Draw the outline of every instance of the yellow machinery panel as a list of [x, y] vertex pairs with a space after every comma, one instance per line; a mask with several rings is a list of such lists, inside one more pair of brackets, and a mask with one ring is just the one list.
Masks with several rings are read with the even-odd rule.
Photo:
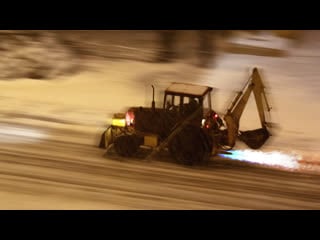
[[124, 115], [124, 113], [115, 113], [112, 119], [112, 126], [123, 127], [127, 126], [126, 125], [125, 113]]
[[154, 147], [158, 146], [158, 136], [156, 135], [145, 135], [144, 138], [144, 144], [145, 146]]
[[126, 122], [124, 118], [119, 118], [121, 119], [117, 118], [113, 118], [112, 121], [112, 126], [124, 127], [126, 126]]

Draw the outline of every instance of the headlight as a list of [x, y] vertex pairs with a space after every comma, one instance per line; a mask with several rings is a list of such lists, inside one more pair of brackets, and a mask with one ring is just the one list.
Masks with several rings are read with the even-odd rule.
[[125, 127], [126, 125], [126, 120], [124, 119], [113, 118], [112, 121], [112, 126]]
[[114, 117], [112, 119], [112, 126], [123, 127], [127, 126], [126, 125], [126, 123], [125, 114], [121, 113], [114, 114]]

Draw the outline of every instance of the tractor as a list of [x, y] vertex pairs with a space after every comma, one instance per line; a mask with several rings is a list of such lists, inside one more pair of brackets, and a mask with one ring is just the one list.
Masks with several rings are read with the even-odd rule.
[[[192, 165], [208, 161], [213, 156], [222, 151], [228, 151], [234, 147], [237, 139], [244, 141], [251, 149], [257, 149], [261, 147], [271, 135], [268, 130], [268, 125], [265, 119], [265, 110], [270, 111], [271, 109], [267, 101], [262, 80], [257, 68], [254, 68], [248, 80], [241, 91], [237, 93], [223, 117], [221, 116], [212, 108], [211, 95], [214, 89], [211, 87], [185, 83], [173, 83], [165, 90], [163, 104], [162, 108], [156, 108], [154, 98], [154, 86], [152, 86], [153, 92], [153, 97], [151, 107], [130, 107], [126, 113], [118, 113], [113, 116], [111, 125], [102, 133], [99, 148], [106, 148], [108, 152], [112, 147], [117, 154], [123, 157], [131, 157], [135, 155], [140, 148], [149, 148], [156, 152], [163, 150], [168, 151], [173, 158], [178, 162], [182, 164]], [[239, 124], [241, 116], [249, 99], [251, 92], [253, 92], [255, 98], [261, 124], [261, 128], [255, 130], [245, 131], [239, 131]]]

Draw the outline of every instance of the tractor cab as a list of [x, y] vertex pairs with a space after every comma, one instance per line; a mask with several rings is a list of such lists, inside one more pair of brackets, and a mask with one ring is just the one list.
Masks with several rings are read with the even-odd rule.
[[163, 105], [163, 109], [169, 111], [173, 111], [181, 116], [185, 117], [191, 114], [200, 107], [201, 116], [203, 116], [212, 109], [211, 102], [211, 94], [212, 88], [210, 87], [191, 84], [183, 83], [172, 83], [165, 91]]

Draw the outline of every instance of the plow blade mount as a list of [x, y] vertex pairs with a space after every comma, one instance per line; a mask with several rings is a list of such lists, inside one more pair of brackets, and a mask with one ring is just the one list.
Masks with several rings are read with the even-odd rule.
[[247, 144], [250, 148], [255, 149], [259, 149], [266, 141], [268, 139], [270, 135], [269, 131], [265, 128], [259, 128], [259, 129], [247, 131], [240, 131], [240, 135], [238, 136], [240, 140]]

